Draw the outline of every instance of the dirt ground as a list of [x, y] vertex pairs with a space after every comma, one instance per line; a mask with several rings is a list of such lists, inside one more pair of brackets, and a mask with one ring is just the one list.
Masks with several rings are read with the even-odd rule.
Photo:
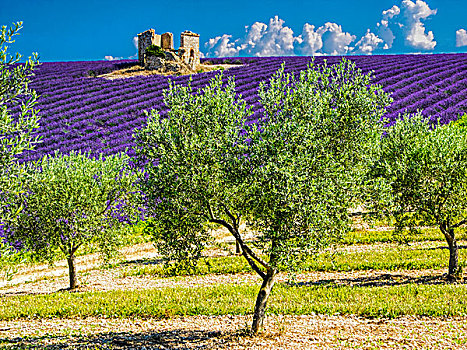
[[214, 65], [208, 64], [201, 64], [197, 67], [196, 72], [183, 70], [179, 72], [164, 73], [154, 70], [147, 70], [142, 67], [138, 65], [104, 74], [96, 76], [110, 80], [125, 78], [140, 76], [163, 75], [185, 75], [194, 74], [202, 72], [206, 72], [223, 69], [227, 69], [242, 66], [238, 64], [218, 64]]
[[[189, 287], [204, 286], [218, 284], [260, 284], [260, 277], [254, 273], [215, 274], [187, 276], [163, 277], [147, 275], [135, 276], [131, 272], [140, 267], [156, 264], [160, 262], [157, 252], [152, 243], [142, 243], [121, 250], [121, 264], [107, 268], [103, 267], [98, 254], [90, 254], [76, 258], [76, 267], [79, 285], [78, 292], [120, 290], [136, 290], [176, 286]], [[353, 286], [386, 286], [413, 283], [436, 284], [446, 282], [443, 278], [444, 269], [431, 269], [427, 270], [374, 270], [366, 271], [324, 272], [320, 271], [301, 273], [294, 275], [294, 283], [319, 285], [324, 284], [331, 284]], [[0, 280], [0, 296], [55, 293], [68, 287], [68, 269], [66, 260], [60, 260], [52, 266], [45, 264], [22, 267], [10, 281]], [[218, 249], [210, 249], [206, 255], [211, 256], [221, 256], [231, 254], [227, 251]], [[286, 273], [279, 273], [276, 282], [286, 282], [290, 280], [290, 276]], [[351, 251], [364, 249], [357, 246], [349, 246]], [[384, 249], [392, 244], [382, 243], [380, 249]], [[377, 249], [378, 245], [371, 245], [371, 249]], [[415, 243], [414, 248], [418, 247], [423, 243]], [[430, 246], [434, 244], [431, 242], [426, 243]]]
[[[90, 317], [82, 319], [34, 319], [10, 321], [0, 321], [0, 349], [313, 349], [467, 349], [467, 317], [455, 318], [402, 317], [394, 319], [369, 319], [342, 315], [268, 316], [262, 333], [254, 338], [247, 333], [252, 315], [224, 315], [219, 316], [195, 316], [166, 319], [119, 319]], [[196, 286], [229, 283], [259, 285], [259, 279], [255, 274], [213, 275], [178, 277], [131, 276], [131, 268], [157, 263], [158, 255], [151, 243], [142, 243], [122, 250], [121, 258], [124, 263], [111, 268], [102, 268], [97, 254], [78, 257], [77, 266], [80, 287], [77, 292], [123, 289], [128, 290], [174, 286]], [[372, 271], [326, 272], [314, 272], [298, 274], [294, 281], [299, 283], [314, 284], [334, 283], [355, 286], [386, 286], [413, 283], [444, 283], [442, 276], [444, 270], [421, 270], [387, 271]], [[68, 281], [66, 261], [58, 261], [53, 268], [46, 265], [24, 266], [12, 281], [2, 281], [0, 285], [0, 298], [14, 295], [54, 293], [67, 287]], [[218, 249], [211, 249], [208, 255], [215, 256], [229, 253]], [[288, 276], [284, 274], [278, 276], [279, 281], [288, 281]], [[383, 249], [388, 248], [385, 242]]]
[[0, 322], [0, 348], [7, 349], [33, 348], [38, 345], [40, 349], [467, 349], [467, 318], [420, 318], [404, 317], [393, 320], [377, 319], [366, 319], [354, 317], [314, 315], [300, 316], [267, 316], [263, 332], [254, 338], [245, 332], [251, 320], [251, 316], [226, 316], [198, 316], [159, 320], [155, 319], [113, 319], [97, 318], [75, 319], [50, 319], [4, 322]]

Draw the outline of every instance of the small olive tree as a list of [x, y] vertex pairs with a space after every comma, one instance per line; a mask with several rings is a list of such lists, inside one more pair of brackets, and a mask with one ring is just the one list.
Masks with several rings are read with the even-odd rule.
[[[260, 86], [259, 95], [264, 108], [265, 119], [259, 125], [244, 123], [251, 113], [242, 99], [236, 95], [233, 79], [224, 86], [220, 74], [200, 93], [194, 94], [190, 86], [175, 86], [171, 84], [165, 94], [165, 102], [169, 110], [167, 118], [162, 118], [153, 110], [146, 126], [135, 133], [137, 160], [145, 169], [145, 176], [140, 179], [141, 189], [146, 197], [149, 215], [155, 217], [152, 226], [156, 246], [171, 259], [191, 259], [199, 257], [208, 237], [207, 224], [214, 223], [227, 228], [241, 248], [242, 255], [263, 281], [255, 304], [252, 332], [257, 333], [262, 325], [267, 301], [279, 270], [293, 267], [296, 262], [340, 236], [348, 227], [348, 211], [356, 178], [361, 172], [360, 153], [381, 129], [379, 121], [391, 99], [379, 87], [370, 84], [370, 75], [364, 75], [350, 62], [345, 60], [336, 66], [311, 66], [299, 75], [285, 74], [283, 66], [267, 83]], [[242, 220], [257, 233], [255, 242], [247, 242], [239, 227]]]
[[420, 225], [438, 226], [445, 238], [449, 247], [449, 257], [448, 280], [455, 280], [459, 271], [458, 256], [458, 248], [455, 230], [467, 222], [467, 130], [462, 122], [445, 125], [435, 125], [418, 113], [414, 115], [405, 115], [392, 126], [388, 128], [376, 144], [372, 159], [368, 160], [370, 167], [369, 178], [372, 184], [371, 189], [372, 205], [379, 213], [396, 221], [396, 230], [401, 232], [408, 227], [412, 232]]
[[128, 156], [118, 155], [95, 159], [90, 158], [85, 154], [72, 152], [69, 156], [58, 153], [53, 156], [47, 156], [38, 162], [27, 166], [25, 175], [22, 179], [21, 187], [22, 191], [11, 198], [21, 210], [14, 219], [6, 222], [7, 239], [12, 242], [19, 241], [25, 249], [40, 257], [52, 262], [58, 249], [67, 260], [69, 269], [69, 290], [77, 288], [77, 277], [75, 263], [76, 252], [83, 244], [96, 243], [106, 258], [114, 254], [118, 239], [117, 227], [131, 217], [135, 212], [131, 210], [132, 196], [132, 186], [135, 179], [133, 173], [128, 168]]
[[[0, 203], [0, 225], [4, 217], [10, 216], [16, 212], [11, 203], [6, 202], [6, 194], [17, 190], [17, 177], [21, 174], [23, 167], [17, 164], [17, 157], [26, 150], [31, 150], [39, 140], [33, 134], [38, 127], [39, 118], [38, 111], [34, 108], [37, 98], [35, 91], [29, 88], [29, 80], [33, 74], [33, 70], [38, 64], [36, 53], [23, 64], [19, 64], [22, 57], [19, 53], [12, 57], [8, 52], [8, 44], [14, 43], [14, 38], [22, 27], [22, 22], [16, 22], [10, 29], [2, 25], [0, 33]], [[12, 109], [19, 107], [18, 112], [13, 116]]]

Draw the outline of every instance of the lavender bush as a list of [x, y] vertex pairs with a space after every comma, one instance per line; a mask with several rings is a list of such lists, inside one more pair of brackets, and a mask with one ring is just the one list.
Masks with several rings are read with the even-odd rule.
[[[52, 154], [56, 150], [66, 153], [79, 150], [90, 152], [93, 156], [113, 154], [129, 150], [129, 154], [133, 155], [133, 130], [146, 124], [145, 110], [156, 109], [162, 117], [168, 113], [163, 100], [163, 90], [168, 88], [168, 78], [179, 84], [187, 84], [189, 76], [151, 76], [109, 80], [94, 76], [137, 64], [136, 60], [113, 61], [44, 63], [39, 67], [31, 85], [41, 96], [38, 101], [43, 120], [39, 133], [43, 140], [35, 153], [30, 152], [23, 155], [23, 160], [36, 160], [45, 154]], [[386, 92], [391, 93], [394, 101], [385, 114], [389, 123], [394, 123], [400, 113], [407, 112], [411, 113], [421, 109], [423, 114], [446, 124], [467, 111], [467, 54], [439, 54], [427, 55], [348, 56], [353, 63], [365, 73], [374, 71], [373, 83], [381, 84]], [[299, 74], [311, 61], [311, 57], [268, 57], [264, 58], [223, 58], [205, 59], [204, 62], [221, 63], [244, 63], [236, 67], [224, 71], [224, 81], [235, 75], [236, 89], [253, 111], [247, 123], [253, 123], [265, 115], [258, 98], [258, 88], [261, 81], [267, 81], [285, 62], [285, 72]], [[191, 85], [196, 92], [218, 73], [207, 72], [194, 75]], [[329, 64], [336, 64], [342, 57], [316, 57], [315, 64], [322, 64], [326, 58]]]

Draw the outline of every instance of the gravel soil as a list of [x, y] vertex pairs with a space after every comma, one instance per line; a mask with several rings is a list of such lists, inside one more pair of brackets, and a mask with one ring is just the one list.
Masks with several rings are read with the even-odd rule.
[[[158, 255], [152, 243], [143, 243], [121, 249], [120, 260], [124, 263], [108, 268], [103, 268], [98, 254], [91, 254], [77, 257], [76, 266], [80, 292], [89, 291], [104, 291], [122, 289], [128, 290], [157, 288], [175, 286], [184, 286], [191, 287], [230, 283], [234, 284], [245, 283], [259, 284], [259, 277], [253, 273], [230, 274], [226, 275], [180, 276], [165, 278], [147, 275], [139, 276], [132, 276], [131, 271], [138, 267], [158, 263]], [[301, 284], [332, 284], [358, 286], [378, 286], [414, 283], [445, 283], [443, 276], [447, 269], [432, 269], [430, 270], [401, 270], [397, 271], [379, 270], [339, 272], [319, 272], [301, 273], [294, 276], [293, 282]], [[51, 267], [45, 264], [22, 266], [11, 281], [0, 280], [0, 295], [39, 294], [53, 293], [69, 287], [68, 268], [65, 259], [57, 262]], [[384, 250], [397, 247], [395, 243], [380, 243], [371, 245], [355, 245], [338, 248], [339, 251], [354, 252], [373, 250]], [[417, 249], [421, 247], [438, 247], [440, 242], [419, 242], [413, 244], [409, 249]], [[218, 256], [229, 255], [228, 251], [217, 249], [208, 249], [205, 255], [210, 256]], [[278, 276], [277, 282], [289, 281], [291, 276], [284, 273]]]
[[[251, 315], [241, 316], [224, 315], [220, 316], [199, 316], [165, 319], [119, 319], [101, 318], [67, 319], [35, 319], [8, 321], [0, 321], [0, 349], [311, 349], [467, 349], [467, 318], [446, 318], [404, 317], [393, 319], [368, 319], [351, 316], [332, 316], [318, 315], [296, 316], [267, 316], [263, 333], [252, 338], [247, 331], [251, 322]], [[123, 249], [122, 256], [125, 263], [109, 269], [102, 269], [96, 254], [79, 257], [77, 264], [80, 287], [78, 292], [124, 289], [128, 290], [177, 286], [191, 287], [230, 283], [237, 284], [243, 283], [259, 285], [259, 279], [255, 274], [211, 275], [162, 278], [155, 276], [128, 276], [125, 272], [136, 265], [152, 263], [158, 257], [151, 243], [146, 243]], [[413, 283], [445, 283], [442, 277], [444, 270], [318, 272], [296, 274], [294, 282], [301, 284], [340, 284], [354, 286], [384, 286]], [[59, 261], [52, 269], [46, 265], [25, 266], [13, 280], [0, 284], [0, 298], [13, 295], [54, 293], [67, 287], [68, 281], [66, 261]], [[284, 274], [278, 276], [278, 281], [287, 281], [290, 277]], [[217, 250], [213, 250], [209, 255], [222, 254]], [[364, 246], [352, 248], [360, 251]]]
[[[118, 268], [104, 269], [78, 270], [79, 286], [75, 292], [105, 291], [116, 290], [136, 290], [169, 287], [196, 287], [223, 284], [252, 284], [260, 286], [261, 282], [259, 276], [253, 273], [225, 274], [212, 274], [197, 276], [160, 277], [147, 275], [139, 276], [125, 276], [126, 266]], [[433, 284], [446, 283], [443, 274], [445, 270], [407, 270], [391, 271], [387, 270], [367, 271], [332, 272], [314, 272], [295, 274], [292, 282], [301, 285], [324, 285], [329, 284], [353, 286], [387, 286], [414, 283]], [[0, 288], [0, 297], [5, 296], [35, 294], [48, 294], [57, 292], [67, 288], [69, 284], [68, 276], [65, 272], [59, 276], [49, 277], [45, 280], [39, 279], [32, 282], [11, 285]], [[290, 282], [292, 277], [285, 273], [281, 273], [277, 277], [276, 282]], [[457, 282], [465, 283], [465, 280]]]
[[255, 337], [248, 335], [246, 330], [251, 320], [251, 316], [203, 316], [176, 318], [167, 320], [147, 319], [105, 319], [97, 318], [75, 319], [49, 319], [7, 322], [0, 322], [0, 349], [23, 349], [27, 348], [48, 349], [467, 349], [467, 318], [421, 318], [405, 317], [392, 320], [380, 319], [367, 319], [352, 317], [315, 315], [303, 316], [269, 316], [265, 322], [265, 327], [261, 334]]
[[[110, 80], [134, 77], [139, 76], [162, 75], [168, 76], [181, 75], [197, 74], [197, 72], [189, 70], [181, 70], [177, 72], [163, 73], [156, 70], [147, 70], [142, 67], [138, 65], [136, 65], [129, 68], [113, 71], [109, 73], [96, 76]], [[208, 64], [201, 64], [197, 66], [197, 71], [201, 71], [205, 72], [223, 69], [228, 69], [243, 66], [239, 64], [218, 64], [214, 65]]]

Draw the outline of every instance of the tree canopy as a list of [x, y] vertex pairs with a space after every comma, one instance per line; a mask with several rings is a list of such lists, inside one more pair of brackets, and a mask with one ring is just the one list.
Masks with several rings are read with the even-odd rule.
[[[343, 60], [340, 64], [316, 66], [312, 64], [298, 76], [286, 74], [284, 65], [266, 84], [261, 85], [259, 94], [264, 110], [264, 119], [257, 124], [248, 121], [252, 114], [241, 96], [237, 96], [233, 79], [224, 82], [221, 75], [216, 76], [203, 90], [195, 92], [190, 86], [170, 85], [164, 96], [169, 112], [164, 119], [155, 110], [151, 111], [147, 125], [135, 133], [137, 163], [144, 165], [145, 173], [140, 180], [140, 189], [144, 193], [149, 214], [154, 219], [150, 225], [156, 244], [168, 260], [191, 261], [200, 257], [209, 235], [209, 225], [217, 224], [227, 228], [241, 248], [242, 254], [253, 269], [263, 280], [255, 308], [252, 331], [257, 333], [264, 318], [266, 303], [280, 269], [293, 267], [295, 263], [320, 247], [329, 243], [348, 229], [347, 209], [353, 197], [355, 179], [361, 172], [361, 152], [382, 126], [379, 121], [390, 101], [389, 96], [379, 86], [371, 84], [371, 74], [363, 75], [351, 61]], [[248, 230], [256, 232], [254, 242], [246, 241], [240, 227], [240, 222], [246, 222]]]
[[39, 126], [40, 116], [35, 108], [37, 97], [35, 91], [29, 88], [29, 81], [33, 74], [34, 69], [38, 64], [37, 53], [27, 59], [25, 63], [19, 64], [22, 57], [18, 52], [14, 56], [10, 56], [8, 44], [14, 43], [14, 38], [22, 27], [22, 22], [18, 22], [10, 28], [2, 25], [0, 33], [0, 202], [0, 224], [3, 216], [15, 214], [16, 209], [12, 207], [12, 203], [6, 203], [5, 193], [16, 191], [17, 177], [22, 173], [22, 168], [17, 161], [17, 157], [26, 150], [31, 150], [39, 140], [33, 133]]
[[77, 277], [75, 267], [75, 258], [77, 250], [82, 246], [91, 243], [96, 243], [104, 256], [110, 257], [117, 246], [119, 237], [116, 228], [136, 214], [131, 205], [134, 177], [133, 173], [128, 167], [128, 157], [124, 155], [108, 156], [105, 160], [101, 157], [96, 159], [89, 158], [86, 154], [72, 152], [69, 156], [57, 153], [53, 156], [46, 156], [37, 163], [28, 164], [25, 169], [25, 174], [21, 177], [20, 194], [11, 194], [9, 200], [21, 209], [14, 219], [5, 221], [7, 239], [11, 242], [19, 241], [26, 250], [52, 262], [58, 252], [67, 259], [69, 268], [70, 289], [77, 287]]
[[369, 162], [370, 167], [369, 178], [372, 182], [371, 203], [379, 214], [395, 219], [398, 232], [408, 228], [413, 230], [422, 225], [437, 226], [446, 239], [450, 250], [448, 278], [454, 280], [459, 271], [458, 260], [458, 250], [455, 230], [462, 225], [467, 223], [467, 146], [467, 133], [462, 120], [458, 123], [443, 125], [433, 124], [419, 113], [414, 115], [405, 115], [385, 132], [375, 145], [375, 151]]

